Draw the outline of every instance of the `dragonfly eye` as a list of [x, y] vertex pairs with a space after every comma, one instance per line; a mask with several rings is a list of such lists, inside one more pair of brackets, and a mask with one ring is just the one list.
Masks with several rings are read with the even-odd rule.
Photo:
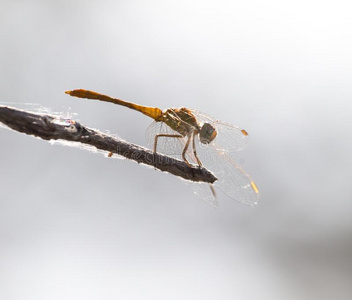
[[199, 133], [199, 136], [201, 143], [206, 144], [208, 144], [214, 140], [217, 135], [217, 132], [215, 128], [209, 123], [204, 123]]

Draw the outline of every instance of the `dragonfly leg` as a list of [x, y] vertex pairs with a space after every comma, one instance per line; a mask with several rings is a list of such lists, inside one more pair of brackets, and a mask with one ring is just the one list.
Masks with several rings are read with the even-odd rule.
[[186, 143], [184, 148], [182, 152], [182, 157], [189, 167], [190, 166], [192, 165], [188, 162], [188, 161], [186, 157], [186, 152], [188, 148], [190, 142], [191, 136], [189, 135]]
[[[153, 150], [155, 154], [157, 150], [157, 142], [159, 137], [166, 137], [179, 138], [183, 138], [183, 136], [181, 135], [161, 134], [159, 134], [155, 136], [154, 143], [154, 148]], [[188, 148], [190, 141], [191, 136], [189, 136], [186, 143], [184, 148], [182, 152], [182, 156], [183, 160], [187, 163], [187, 165], [191, 166], [191, 165], [187, 159], [186, 156], [186, 152]]]
[[199, 166], [200, 167], [202, 166], [202, 162], [200, 160], [197, 155], [195, 144], [195, 137], [196, 131], [193, 131], [192, 137], [192, 141], [193, 153], [196, 159]]

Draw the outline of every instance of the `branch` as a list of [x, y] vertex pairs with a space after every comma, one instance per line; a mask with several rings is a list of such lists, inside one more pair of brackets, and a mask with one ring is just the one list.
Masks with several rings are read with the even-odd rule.
[[190, 167], [185, 162], [162, 154], [156, 153], [148, 149], [122, 140], [112, 136], [87, 127], [71, 119], [64, 118], [45, 114], [38, 114], [0, 105], [0, 121], [7, 126], [16, 131], [42, 138], [45, 140], [58, 140], [58, 139], [90, 145], [98, 149], [108, 151], [122, 156], [135, 162], [152, 166], [157, 169], [164, 171], [191, 181], [200, 182], [214, 183], [217, 179], [211, 172], [202, 167], [194, 166]]

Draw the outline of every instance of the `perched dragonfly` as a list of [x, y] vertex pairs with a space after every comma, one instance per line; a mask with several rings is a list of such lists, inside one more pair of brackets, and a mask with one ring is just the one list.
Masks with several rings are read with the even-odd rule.
[[[171, 108], [164, 110], [154, 107], [149, 107], [136, 104], [88, 90], [80, 89], [65, 92], [65, 93], [76, 97], [103, 101], [121, 105], [140, 112], [155, 120], [148, 128], [146, 132], [146, 136], [148, 144], [153, 147], [154, 152], [158, 151], [165, 154], [172, 155], [181, 155], [184, 161], [189, 165], [193, 163], [209, 168], [218, 179], [214, 185], [230, 197], [242, 203], [249, 205], [256, 205], [259, 198], [259, 192], [257, 186], [251, 178], [236, 162], [234, 156], [238, 151], [246, 147], [248, 140], [248, 133], [243, 129], [217, 120], [201, 112], [183, 107], [179, 108]], [[214, 189], [212, 185], [206, 185], [198, 183], [192, 183], [192, 187], [196, 193], [212, 206], [218, 206]]]

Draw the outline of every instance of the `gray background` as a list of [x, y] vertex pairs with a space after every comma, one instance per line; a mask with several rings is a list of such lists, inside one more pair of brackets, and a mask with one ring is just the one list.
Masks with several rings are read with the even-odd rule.
[[254, 178], [261, 192], [260, 204], [252, 209], [219, 194], [220, 208], [215, 210], [200, 199], [178, 178], [127, 161], [107, 158], [100, 154], [56, 145], [0, 128], [1, 190], [0, 213], [0, 299], [352, 299], [352, 186], [351, 98], [352, 67], [351, 10], [347, 1], [17, 1], [0, 1], [0, 80], [1, 100], [21, 108], [21, 103], [34, 102], [57, 111], [78, 113], [77, 119], [86, 125], [116, 134], [134, 143], [145, 145], [144, 133], [150, 121], [147, 117], [122, 107], [71, 98], [64, 94], [66, 89], [87, 88], [139, 103], [163, 108], [185, 106], [198, 109], [224, 121], [242, 126], [251, 134], [251, 144], [240, 156], [244, 167]]

